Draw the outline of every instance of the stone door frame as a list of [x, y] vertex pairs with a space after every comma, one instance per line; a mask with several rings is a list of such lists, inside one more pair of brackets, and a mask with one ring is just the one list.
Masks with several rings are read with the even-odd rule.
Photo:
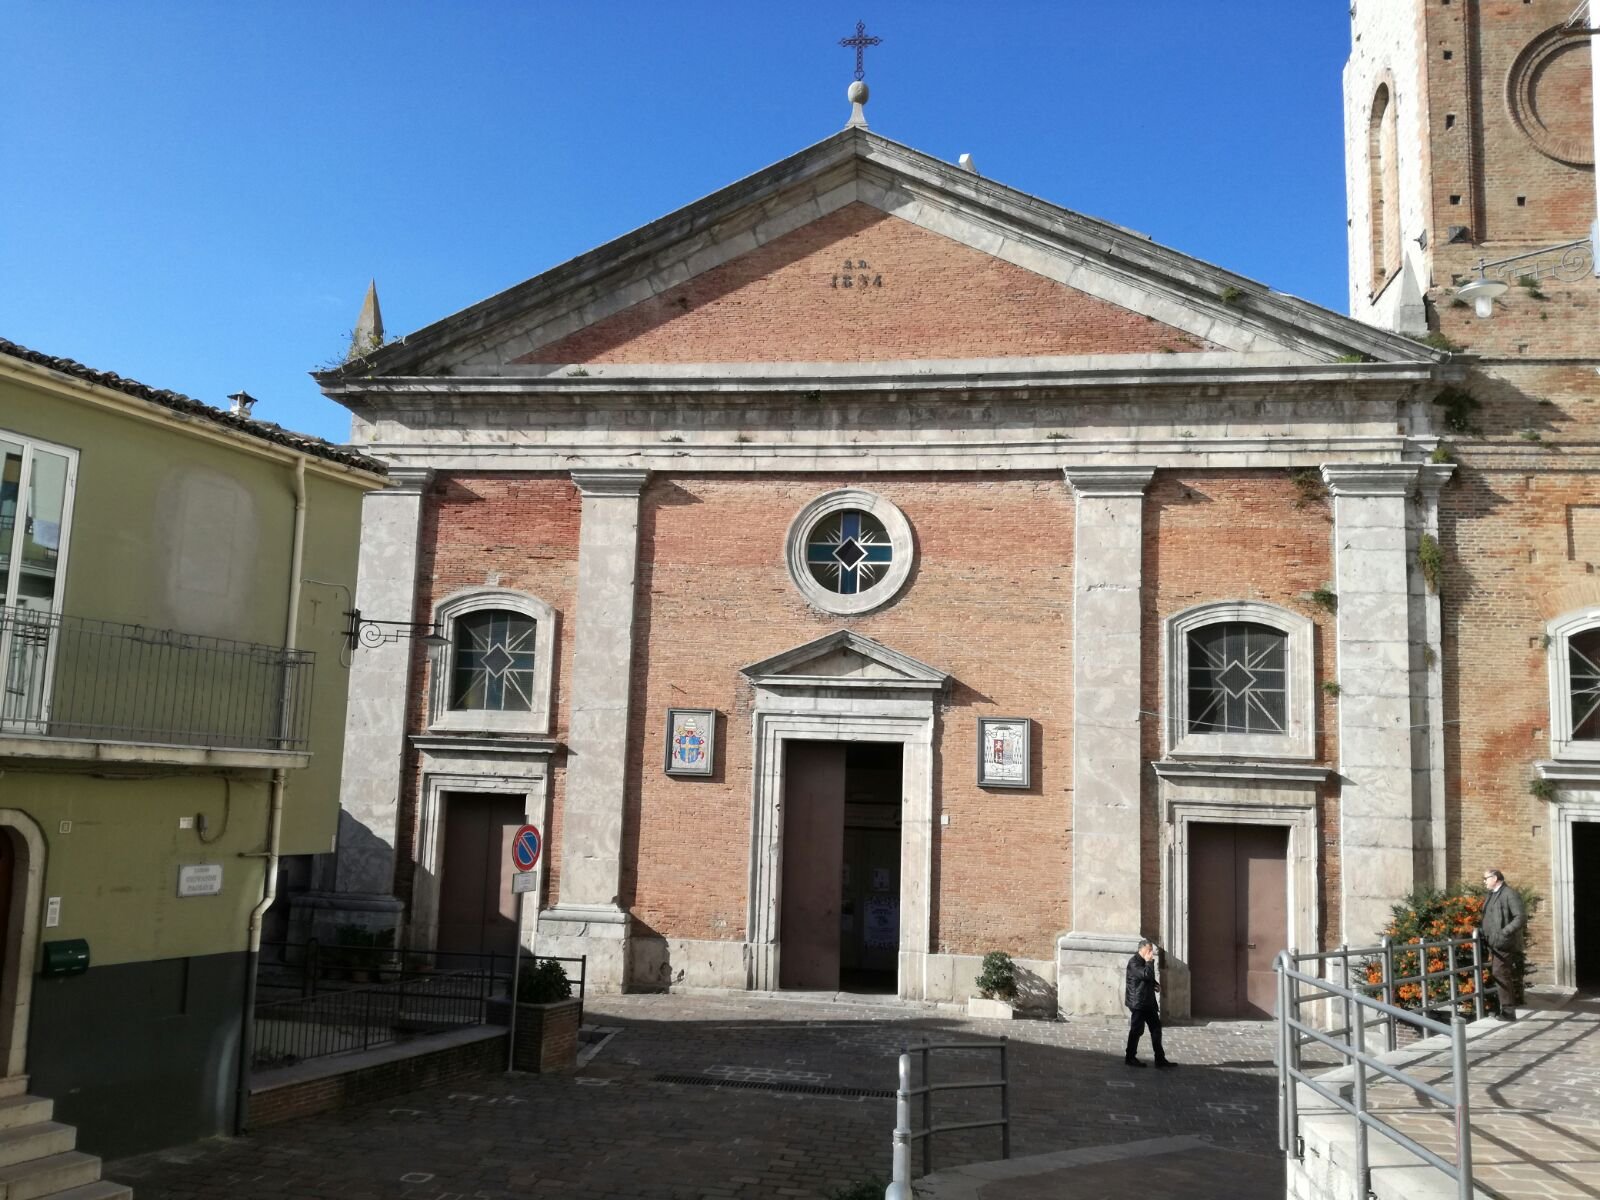
[[[899, 743], [902, 748], [902, 768], [900, 921], [897, 994], [904, 998], [921, 998], [926, 990], [922, 974], [931, 947], [933, 794], [932, 763], [934, 720], [932, 698], [910, 701], [847, 696], [813, 696], [819, 711], [756, 711], [752, 737], [755, 750], [747, 938], [750, 944], [747, 985], [753, 990], [778, 990], [781, 945], [779, 936], [782, 874], [782, 800], [784, 788], [785, 741]], [[921, 713], [894, 710], [921, 707]]]
[[4, 966], [0, 976], [0, 1049], [7, 1077], [26, 1073], [32, 986], [36, 970], [41, 930], [46, 854], [46, 843], [40, 828], [29, 815], [17, 809], [0, 809], [0, 836], [10, 837], [17, 861], [14, 866], [8, 928], [0, 931], [4, 941]]
[[1220, 767], [1168, 761], [1154, 764], [1160, 787], [1160, 912], [1162, 947], [1166, 954], [1163, 1008], [1173, 1018], [1188, 1018], [1191, 1012], [1189, 916], [1189, 854], [1194, 824], [1262, 825], [1287, 829], [1286, 869], [1288, 916], [1286, 947], [1310, 952], [1321, 948], [1318, 786], [1329, 772], [1319, 767], [1239, 766]]
[[[1600, 790], [1588, 790], [1595, 785], [1591, 782], [1588, 787], [1571, 789], [1561, 788], [1552, 802], [1551, 918], [1554, 961], [1553, 982], [1558, 988], [1576, 988], [1576, 950], [1574, 901], [1573, 824], [1600, 822]], [[1513, 879], [1512, 884], [1527, 882]], [[1497, 864], [1486, 862], [1485, 867]]]
[[525, 821], [540, 828], [545, 843], [538, 867], [533, 903], [523, 903], [518, 939], [525, 949], [535, 950], [538, 911], [544, 891], [550, 853], [549, 760], [554, 743], [514, 742], [476, 738], [418, 737], [412, 739], [422, 753], [415, 863], [406, 942], [410, 949], [431, 950], [436, 947], [444, 854], [444, 831], [450, 792], [522, 796]]

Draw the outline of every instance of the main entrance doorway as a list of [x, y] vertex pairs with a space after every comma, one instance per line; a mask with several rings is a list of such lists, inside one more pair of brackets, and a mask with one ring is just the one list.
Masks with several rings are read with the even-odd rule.
[[516, 830], [526, 821], [524, 796], [469, 792], [449, 792], [444, 795], [445, 818], [436, 949], [442, 953], [513, 955], [516, 947], [516, 903], [511, 891], [510, 846]]
[[1572, 862], [1571, 866], [1574, 964], [1574, 983], [1581, 988], [1600, 988], [1600, 821], [1574, 821], [1571, 827]]
[[1189, 941], [1193, 1015], [1200, 1017], [1229, 1018], [1265, 1018], [1273, 1015], [1275, 990], [1274, 959], [1287, 946], [1287, 872], [1288, 829], [1274, 826], [1196, 823], [1191, 828], [1189, 847]]
[[780, 987], [807, 990], [896, 992], [900, 921], [902, 747], [896, 743], [786, 741], [785, 748], [780, 909]]

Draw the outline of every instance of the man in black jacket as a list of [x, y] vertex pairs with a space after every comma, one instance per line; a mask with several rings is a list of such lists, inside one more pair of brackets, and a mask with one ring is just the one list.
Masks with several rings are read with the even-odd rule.
[[1514, 961], [1521, 955], [1526, 921], [1524, 906], [1518, 893], [1506, 883], [1502, 872], [1497, 868], [1489, 868], [1483, 876], [1487, 894], [1481, 920], [1481, 933], [1490, 950], [1492, 977], [1496, 986], [1500, 1020], [1507, 1021], [1515, 1020], [1515, 1007], [1520, 999]]
[[1164, 1054], [1159, 1011], [1156, 996], [1160, 986], [1156, 979], [1154, 966], [1155, 946], [1148, 940], [1141, 940], [1136, 953], [1127, 963], [1125, 1002], [1131, 1013], [1130, 1029], [1126, 1047], [1125, 1064], [1141, 1068], [1146, 1065], [1137, 1058], [1138, 1043], [1145, 1028], [1149, 1028], [1155, 1064], [1159, 1068], [1172, 1066]]

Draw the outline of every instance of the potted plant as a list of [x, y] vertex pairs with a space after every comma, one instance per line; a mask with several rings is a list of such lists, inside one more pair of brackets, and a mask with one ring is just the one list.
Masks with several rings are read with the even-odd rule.
[[1014, 1015], [1014, 1002], [1017, 988], [1015, 964], [1009, 955], [999, 950], [985, 954], [980, 972], [975, 981], [981, 995], [968, 999], [968, 1015], [975, 1018], [1012, 1019]]
[[536, 1072], [564, 1071], [575, 1068], [579, 1031], [580, 1001], [572, 996], [572, 988], [561, 963], [553, 959], [534, 959], [523, 964], [518, 976], [512, 1061], [515, 1069]]

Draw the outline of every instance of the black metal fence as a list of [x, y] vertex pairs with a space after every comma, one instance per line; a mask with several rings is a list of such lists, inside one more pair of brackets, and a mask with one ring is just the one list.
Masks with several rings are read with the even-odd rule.
[[[514, 958], [507, 954], [470, 954], [342, 945], [311, 943], [262, 943], [258, 971], [258, 999], [254, 1013], [253, 1070], [267, 1070], [314, 1058], [374, 1048], [430, 1034], [491, 1023], [497, 1008], [509, 1007]], [[551, 960], [562, 963], [579, 1001], [580, 1024], [586, 987], [586, 959], [522, 954], [521, 964]]]
[[0, 607], [0, 665], [4, 672], [4, 694], [0, 701], [0, 733], [67, 738], [84, 738], [217, 748], [293, 751], [307, 747], [314, 652], [20, 608]]

